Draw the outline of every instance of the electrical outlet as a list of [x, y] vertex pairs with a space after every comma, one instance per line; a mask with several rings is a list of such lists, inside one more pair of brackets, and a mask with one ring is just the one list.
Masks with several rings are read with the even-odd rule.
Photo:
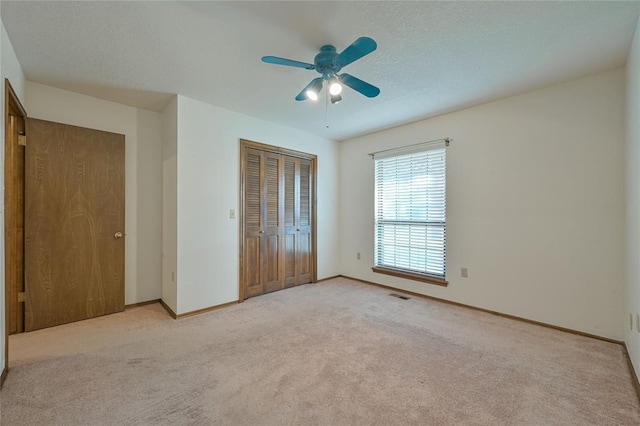
[[235, 219], [236, 215], [235, 209], [230, 209], [229, 216], [230, 219]]
[[461, 269], [461, 277], [466, 278], [468, 278], [468, 268], [464, 267], [462, 268]]
[[356, 256], [358, 261], [359, 260], [361, 259], [361, 253], [359, 252], [357, 252]]
[[630, 330], [633, 330], [633, 314], [631, 313], [629, 313], [629, 324]]

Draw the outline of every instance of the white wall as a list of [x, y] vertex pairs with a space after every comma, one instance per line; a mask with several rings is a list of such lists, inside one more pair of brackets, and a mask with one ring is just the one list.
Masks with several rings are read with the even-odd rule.
[[[626, 110], [626, 210], [626, 268], [627, 276], [626, 303], [623, 312], [625, 316], [624, 321], [625, 341], [636, 372], [640, 379], [640, 330], [638, 326], [640, 311], [640, 28], [640, 21], [639, 21], [627, 63], [626, 75], [627, 87]], [[629, 325], [629, 313], [634, 316], [632, 326]]]
[[125, 137], [125, 304], [131, 304], [160, 298], [162, 293], [161, 274], [162, 196], [162, 119], [161, 114], [87, 96], [31, 82], [26, 82], [25, 107], [30, 117], [123, 134]]
[[[1, 88], [0, 103], [2, 110], [2, 115], [0, 118], [0, 132], [3, 142], [5, 133], [4, 122], [5, 113], [4, 108], [5, 102], [4, 95], [4, 81], [6, 77], [9, 80], [17, 96], [24, 105], [24, 95], [25, 77], [7, 33], [3, 24], [2, 24], [0, 40], [0, 62]], [[6, 348], [5, 343], [6, 312], [5, 307], [5, 285], [4, 272], [5, 268], [4, 233], [4, 178], [2, 178], [2, 193], [0, 196], [0, 241], [3, 241], [0, 245], [0, 373], [4, 370], [6, 360], [5, 355]], [[4, 177], [4, 148], [0, 149], [0, 176]], [[4, 141], [1, 145], [4, 147]]]
[[[386, 285], [610, 338], [622, 340], [620, 313], [623, 309], [624, 203], [624, 70], [617, 70], [596, 75], [344, 142], [341, 146], [340, 239], [342, 274]], [[373, 273], [373, 163], [366, 153], [435, 139], [453, 137], [447, 156], [447, 278], [450, 284], [446, 288]], [[460, 278], [460, 267], [469, 267], [469, 278]], [[362, 252], [362, 260], [356, 261], [357, 251]]]
[[[9, 79], [14, 90], [22, 102], [25, 89], [25, 77], [21, 68], [10, 40], [3, 24], [2, 25], [1, 52], [2, 80], [2, 98], [4, 103], [4, 80], [5, 78]], [[4, 120], [2, 120], [2, 126], [4, 126]]]
[[238, 221], [229, 217], [229, 209], [239, 209], [239, 139], [246, 139], [318, 155], [317, 221], [318, 237], [318, 279], [338, 275], [338, 189], [338, 143], [207, 104], [178, 95], [178, 163], [177, 260], [178, 314], [238, 300], [239, 273], [238, 268]]
[[159, 299], [161, 294], [162, 271], [161, 267], [162, 251], [162, 148], [163, 138], [162, 115], [155, 112], [136, 108], [137, 148], [137, 158], [135, 167], [136, 181], [135, 202], [137, 207], [136, 216], [136, 231], [137, 251], [135, 268], [136, 272], [135, 283], [130, 293], [130, 300], [143, 301]]
[[177, 284], [175, 274], [177, 270], [177, 153], [177, 96], [170, 103], [165, 109], [162, 116], [163, 132], [162, 167], [162, 183], [163, 187], [162, 206], [163, 212], [162, 223], [162, 299], [173, 311], [177, 313]]

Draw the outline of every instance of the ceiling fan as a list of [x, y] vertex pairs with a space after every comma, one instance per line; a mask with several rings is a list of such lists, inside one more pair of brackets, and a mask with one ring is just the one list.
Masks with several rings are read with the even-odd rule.
[[319, 53], [315, 56], [313, 64], [272, 56], [262, 56], [262, 61], [266, 63], [302, 68], [316, 71], [322, 75], [314, 79], [294, 98], [298, 101], [303, 101], [308, 99], [317, 100], [326, 80], [331, 101], [334, 105], [341, 100], [342, 87], [341, 83], [370, 98], [376, 97], [380, 93], [380, 89], [347, 73], [337, 74], [342, 68], [376, 50], [377, 46], [376, 42], [368, 37], [360, 37], [343, 51], [338, 54], [335, 47], [331, 45], [322, 46]]

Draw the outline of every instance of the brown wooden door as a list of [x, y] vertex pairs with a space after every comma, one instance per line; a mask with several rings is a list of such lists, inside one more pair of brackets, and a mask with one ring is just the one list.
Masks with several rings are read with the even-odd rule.
[[241, 168], [242, 205], [241, 252], [241, 271], [240, 298], [243, 299], [313, 281], [315, 260], [313, 223], [314, 181], [314, 160], [307, 159], [282, 153], [277, 150], [261, 149], [264, 145], [243, 141]]
[[29, 331], [122, 311], [124, 306], [124, 135], [27, 118], [27, 130], [25, 197], [25, 265], [26, 291], [25, 324]]
[[312, 282], [312, 203], [313, 183], [312, 166], [309, 160], [283, 155], [284, 171], [284, 239], [283, 243], [284, 269], [284, 287], [291, 287], [297, 285]]
[[244, 255], [246, 298], [282, 289], [280, 249], [281, 241], [282, 194], [281, 175], [282, 163], [280, 155], [252, 149], [246, 149], [244, 170], [245, 176], [245, 204], [244, 208], [245, 228]]
[[254, 149], [246, 149], [244, 157], [243, 171], [244, 185], [244, 236], [242, 257], [243, 261], [243, 285], [246, 298], [264, 294], [262, 272], [262, 238], [263, 224], [262, 215], [263, 210], [262, 199], [262, 184], [264, 173], [264, 164], [262, 152]]
[[281, 264], [281, 242], [282, 198], [283, 189], [281, 177], [282, 173], [282, 159], [279, 154], [264, 152], [265, 176], [263, 187], [262, 206], [263, 204], [262, 216], [263, 220], [262, 249], [262, 256], [264, 283], [264, 293], [275, 291], [283, 288]]
[[313, 202], [312, 196], [313, 192], [313, 169], [310, 161], [301, 159], [299, 163], [299, 208], [296, 214], [297, 233], [296, 256], [296, 285], [312, 282], [312, 254], [313, 246], [312, 242]]
[[294, 157], [284, 156], [283, 162], [284, 164], [284, 222], [283, 251], [284, 277], [283, 275], [285, 289], [297, 285], [296, 251], [297, 241], [297, 213], [299, 210], [299, 160]]

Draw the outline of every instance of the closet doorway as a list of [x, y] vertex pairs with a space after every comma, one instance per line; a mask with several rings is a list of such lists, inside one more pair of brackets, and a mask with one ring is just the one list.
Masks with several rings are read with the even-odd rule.
[[243, 301], [248, 298], [298, 285], [316, 281], [316, 174], [317, 156], [241, 139], [240, 225], [240, 277], [239, 300]]

